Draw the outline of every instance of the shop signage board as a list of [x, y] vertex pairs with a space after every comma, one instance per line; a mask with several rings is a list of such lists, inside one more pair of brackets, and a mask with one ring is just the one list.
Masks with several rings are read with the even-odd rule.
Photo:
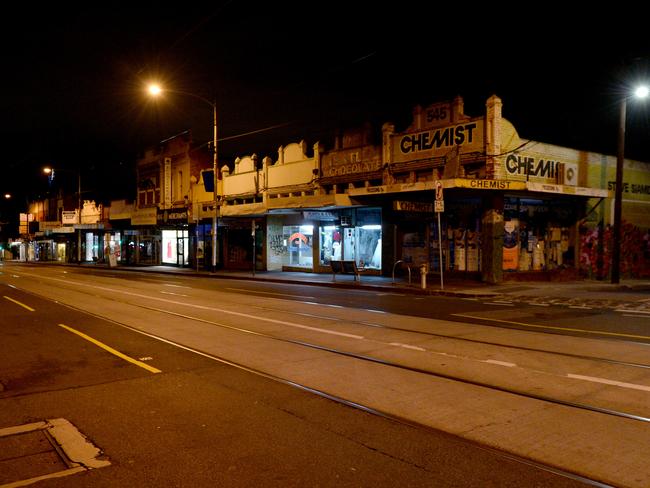
[[434, 207], [431, 203], [425, 202], [418, 202], [402, 201], [398, 200], [394, 202], [394, 210], [399, 211], [422, 213], [430, 213], [434, 211]]
[[391, 136], [392, 148], [392, 162], [405, 162], [443, 156], [456, 146], [461, 154], [482, 151], [484, 146], [484, 131], [485, 125], [483, 119], [475, 119], [460, 124], [452, 125], [421, 131], [399, 134]]

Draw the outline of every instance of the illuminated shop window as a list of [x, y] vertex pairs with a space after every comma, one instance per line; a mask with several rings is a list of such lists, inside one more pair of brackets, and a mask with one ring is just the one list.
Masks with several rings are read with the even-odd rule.
[[283, 246], [287, 249], [283, 256], [283, 265], [287, 266], [311, 269], [313, 268], [313, 225], [303, 225], [299, 226], [283, 226]]
[[162, 230], [162, 262], [166, 264], [172, 264], [185, 265], [189, 264], [189, 238], [187, 230]]

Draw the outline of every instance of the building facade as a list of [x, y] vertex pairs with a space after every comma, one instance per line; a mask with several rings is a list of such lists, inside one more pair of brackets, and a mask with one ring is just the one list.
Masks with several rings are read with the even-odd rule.
[[[389, 275], [405, 268], [495, 282], [511, 279], [605, 278], [609, 272], [616, 158], [522, 138], [513, 125], [502, 116], [502, 100], [493, 95], [486, 102], [483, 114], [465, 115], [463, 98], [414, 108], [410, 124], [402, 129], [389, 122], [377, 129], [369, 125], [339, 133], [330, 149], [318, 142], [309, 146], [304, 140], [279, 147], [275, 158], [250, 153], [220, 167], [215, 197], [213, 190], [212, 153], [206, 148], [194, 147], [189, 132], [179, 134], [146, 151], [137, 162], [137, 193], [133, 204], [120, 200], [103, 209], [86, 201], [80, 223], [63, 203], [55, 209], [30, 208], [31, 220], [41, 225], [42, 249], [32, 251], [39, 256], [74, 256], [74, 231], [82, 233], [83, 260], [104, 260], [111, 255], [124, 264], [161, 264], [210, 269], [213, 233], [217, 235], [217, 266], [226, 269], [331, 273], [330, 261], [353, 260], [365, 273]], [[650, 212], [650, 164], [625, 160], [623, 196], [623, 227], [621, 271], [625, 275], [639, 277], [650, 274]], [[217, 230], [211, 227], [217, 214]]]

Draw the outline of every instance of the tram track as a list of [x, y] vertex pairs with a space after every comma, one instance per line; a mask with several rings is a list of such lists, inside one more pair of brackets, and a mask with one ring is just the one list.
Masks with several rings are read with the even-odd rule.
[[[254, 335], [261, 338], [321, 351], [356, 360], [402, 370], [432, 378], [444, 379], [503, 393], [510, 394], [559, 406], [588, 411], [612, 417], [646, 423], [650, 421], [648, 417], [576, 402], [569, 402], [562, 400], [501, 387], [452, 375], [444, 374], [406, 365], [365, 354], [360, 354], [312, 342], [282, 337], [244, 327], [235, 327], [228, 324], [148, 305], [139, 300], [135, 302], [115, 295], [111, 296], [99, 295], [92, 288], [86, 287], [80, 289], [73, 285], [63, 287], [93, 298], [97, 297], [123, 305], [175, 317], [181, 319], [227, 329], [236, 332]], [[330, 391], [274, 374], [242, 363], [217, 354], [207, 352], [137, 328], [128, 323], [91, 312], [81, 307], [58, 300], [54, 300], [64, 306], [99, 318], [222, 363], [227, 364], [312, 393], [336, 402], [394, 421], [410, 425], [415, 428], [439, 431], [441, 430], [376, 408], [371, 405], [358, 402], [342, 397]], [[603, 487], [612, 486], [577, 473], [528, 458], [457, 436], [461, 440], [496, 454], [502, 457], [593, 486]], [[425, 332], [424, 334], [446, 339], [454, 339], [509, 348], [556, 354], [552, 351], [547, 351], [531, 348], [525, 348], [439, 334]], [[421, 331], [392, 327], [355, 320], [345, 322], [354, 325], [391, 330], [413, 334], [423, 334]], [[268, 307], [255, 306], [256, 309], [267, 313], [291, 313], [285, 310]], [[18, 287], [20, 291], [52, 300], [43, 294]], [[616, 364], [633, 367], [647, 368], [647, 365], [636, 365], [618, 361]], [[310, 313], [315, 318], [332, 318]], [[568, 357], [589, 358], [584, 356], [570, 354]]]
[[[194, 316], [118, 298], [117, 296], [102, 296], [103, 299], [149, 311], [164, 314], [185, 320], [201, 323], [284, 343], [321, 351], [366, 362], [377, 364], [435, 378], [443, 379], [548, 403], [646, 423], [650, 423], [650, 417], [585, 403], [556, 398], [546, 395], [523, 391], [519, 389], [501, 386], [461, 376], [409, 365], [365, 354], [361, 354], [311, 342], [283, 337]], [[460, 340], [493, 346], [570, 357], [576, 359], [614, 364], [626, 367], [648, 369], [648, 365], [618, 361], [609, 359], [528, 348], [463, 338]], [[446, 339], [456, 340], [460, 338], [443, 334], [431, 333], [374, 324], [360, 321], [346, 320], [346, 324], [352, 324], [375, 328], [379, 327], [414, 334], [429, 335]], [[249, 307], [267, 312], [288, 313], [292, 312], [275, 308], [253, 305]], [[70, 290], [97, 298], [97, 294], [87, 288], [81, 289], [68, 285]], [[85, 313], [90, 313], [79, 307], [57, 301], [56, 302]], [[111, 319], [111, 321], [136, 331], [140, 330], [127, 324]], [[339, 321], [330, 317], [309, 314], [310, 316]], [[173, 303], [168, 298], [161, 301]], [[384, 345], [395, 345], [390, 343], [377, 343]], [[157, 296], [148, 298], [160, 300]], [[209, 311], [211, 307], [201, 307]], [[235, 314], [242, 314], [239, 312], [229, 312]], [[104, 319], [101, 315], [92, 314]], [[352, 336], [351, 334], [340, 334]]]

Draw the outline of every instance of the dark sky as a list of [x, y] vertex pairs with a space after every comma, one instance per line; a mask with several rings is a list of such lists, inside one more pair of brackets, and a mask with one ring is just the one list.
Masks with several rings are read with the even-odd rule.
[[[156, 78], [172, 89], [217, 99], [219, 114], [220, 160], [253, 153], [275, 157], [277, 146], [305, 138], [310, 147], [319, 139], [328, 145], [333, 129], [370, 122], [394, 121], [399, 131], [409, 120], [412, 107], [463, 96], [467, 115], [482, 115], [487, 98], [494, 93], [503, 99], [504, 116], [513, 123], [523, 137], [585, 150], [616, 154], [617, 102], [625, 86], [649, 74], [650, 48], [644, 14], [634, 15], [632, 6], [617, 5], [621, 13], [591, 11], [565, 12], [569, 5], [527, 4], [520, 7], [478, 7], [459, 2], [402, 2], [387, 6], [377, 2], [330, 1], [293, 3], [217, 1], [204, 5], [161, 6], [151, 2], [103, 7], [29, 6], [3, 11], [4, 29], [0, 34], [3, 88], [0, 95], [3, 166], [0, 191], [12, 191], [22, 199], [45, 193], [49, 186], [40, 171], [47, 164], [81, 171], [84, 191], [117, 198], [132, 198], [135, 184], [132, 168], [139, 151], [188, 128], [198, 143], [212, 139], [212, 109], [208, 104], [189, 96], [169, 93], [155, 104], [144, 96], [143, 85]], [[650, 104], [628, 104], [627, 156], [650, 161]], [[244, 137], [246, 133], [279, 125], [283, 126]]]

